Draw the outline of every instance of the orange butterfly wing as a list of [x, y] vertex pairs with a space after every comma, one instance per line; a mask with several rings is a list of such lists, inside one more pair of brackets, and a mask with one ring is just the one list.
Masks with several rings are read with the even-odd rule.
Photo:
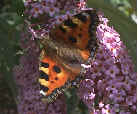
[[41, 42], [44, 46], [44, 48], [41, 53], [42, 57], [41, 56], [39, 71], [40, 69], [40, 76], [39, 80], [41, 93], [48, 98], [52, 98], [57, 96], [56, 92], [58, 91], [59, 93], [60, 88], [64, 88], [64, 86], [69, 85], [71, 85], [67, 82], [71, 82], [75, 80], [79, 76], [82, 69], [81, 68], [81, 64], [86, 62], [91, 55], [91, 53], [95, 53], [97, 46], [98, 48], [97, 42], [95, 37], [95, 31], [98, 24], [99, 23], [97, 14], [95, 10], [86, 10], [66, 20], [61, 24], [56, 26], [50, 33], [50, 38], [46, 38]]

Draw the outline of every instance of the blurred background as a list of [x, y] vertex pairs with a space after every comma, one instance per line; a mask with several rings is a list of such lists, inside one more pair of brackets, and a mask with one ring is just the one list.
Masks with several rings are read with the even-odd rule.
[[[21, 16], [24, 9], [23, 1], [21, 0], [1, 0], [0, 3], [0, 114], [18, 114], [16, 110], [16, 88], [15, 83], [13, 79], [13, 75], [12, 70], [14, 66], [18, 64], [19, 57], [22, 55], [21, 50], [19, 44], [21, 30], [24, 19]], [[113, 26], [117, 32], [121, 35], [121, 39], [127, 47], [129, 54], [132, 58], [135, 65], [135, 70], [136, 68], [136, 57], [137, 47], [136, 49], [137, 41], [137, 30], [136, 26], [137, 22], [136, 21], [137, 16], [136, 18], [137, 11], [136, 0], [88, 0], [88, 6], [94, 8], [101, 10], [104, 14], [109, 20], [110, 22], [110, 26]], [[72, 112], [70, 111], [76, 112], [71, 108], [76, 106], [75, 101], [72, 106], [68, 105], [68, 114], [72, 114]], [[79, 107], [83, 110], [83, 114], [87, 114], [87, 108], [82, 104], [84, 103], [80, 103]]]

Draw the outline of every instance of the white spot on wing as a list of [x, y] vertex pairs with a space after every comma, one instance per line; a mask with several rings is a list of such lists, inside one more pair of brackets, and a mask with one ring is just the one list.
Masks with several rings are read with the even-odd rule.
[[84, 68], [90, 68], [92, 66], [90, 65], [82, 64], [80, 65]]
[[41, 94], [45, 96], [46, 96], [46, 93], [42, 90], [40, 90], [40, 94]]

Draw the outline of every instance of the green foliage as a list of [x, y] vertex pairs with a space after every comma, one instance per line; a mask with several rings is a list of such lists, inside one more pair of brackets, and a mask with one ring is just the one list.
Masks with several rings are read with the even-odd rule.
[[66, 94], [66, 98], [67, 110], [67, 114], [89, 114], [87, 108], [84, 104], [78, 97], [76, 94], [77, 92], [76, 88], [70, 88], [70, 90], [69, 88], [67, 92], [66, 90], [65, 96]]
[[[1, 25], [0, 32], [0, 72], [1, 76], [3, 76], [2, 80], [5, 82], [5, 85], [2, 83], [0, 83], [0, 86], [4, 88], [5, 86], [8, 89], [11, 98], [12, 95], [15, 100], [16, 98], [16, 87], [13, 79], [13, 75], [12, 70], [15, 65], [19, 63], [18, 62], [19, 55], [15, 54], [20, 50], [19, 43], [20, 33], [21, 29], [20, 28], [20, 24], [23, 23], [23, 19], [17, 15], [15, 7], [16, 5], [7, 0], [8, 1], [6, 1], [2, 3], [3, 5], [0, 11], [0, 27]], [[1, 102], [1, 103], [6, 105], [6, 100], [5, 102]], [[12, 102], [13, 105], [16, 103]], [[19, 4], [18, 6], [20, 6]], [[0, 93], [2, 93], [1, 91]], [[3, 94], [5, 94], [4, 92]], [[8, 104], [7, 105], [8, 107]]]

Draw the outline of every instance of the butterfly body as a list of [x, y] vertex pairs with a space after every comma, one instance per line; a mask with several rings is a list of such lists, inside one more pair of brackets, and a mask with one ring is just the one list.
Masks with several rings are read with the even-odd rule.
[[99, 22], [97, 14], [95, 10], [87, 10], [85, 11], [80, 12], [82, 13], [77, 14], [66, 20], [61, 24], [52, 29], [49, 36], [46, 37], [41, 40], [41, 44], [42, 44], [44, 48], [42, 50], [40, 57], [40, 68], [39, 66], [40, 74], [39, 82], [40, 84], [40, 89], [45, 97], [50, 100], [55, 98], [60, 94], [67, 88], [71, 86], [73, 82], [82, 78], [81, 74], [82, 70], [81, 64], [83, 64], [87, 63], [89, 58], [94, 56], [97, 48], [98, 46], [97, 41], [95, 37], [95, 31], [97, 26]]

